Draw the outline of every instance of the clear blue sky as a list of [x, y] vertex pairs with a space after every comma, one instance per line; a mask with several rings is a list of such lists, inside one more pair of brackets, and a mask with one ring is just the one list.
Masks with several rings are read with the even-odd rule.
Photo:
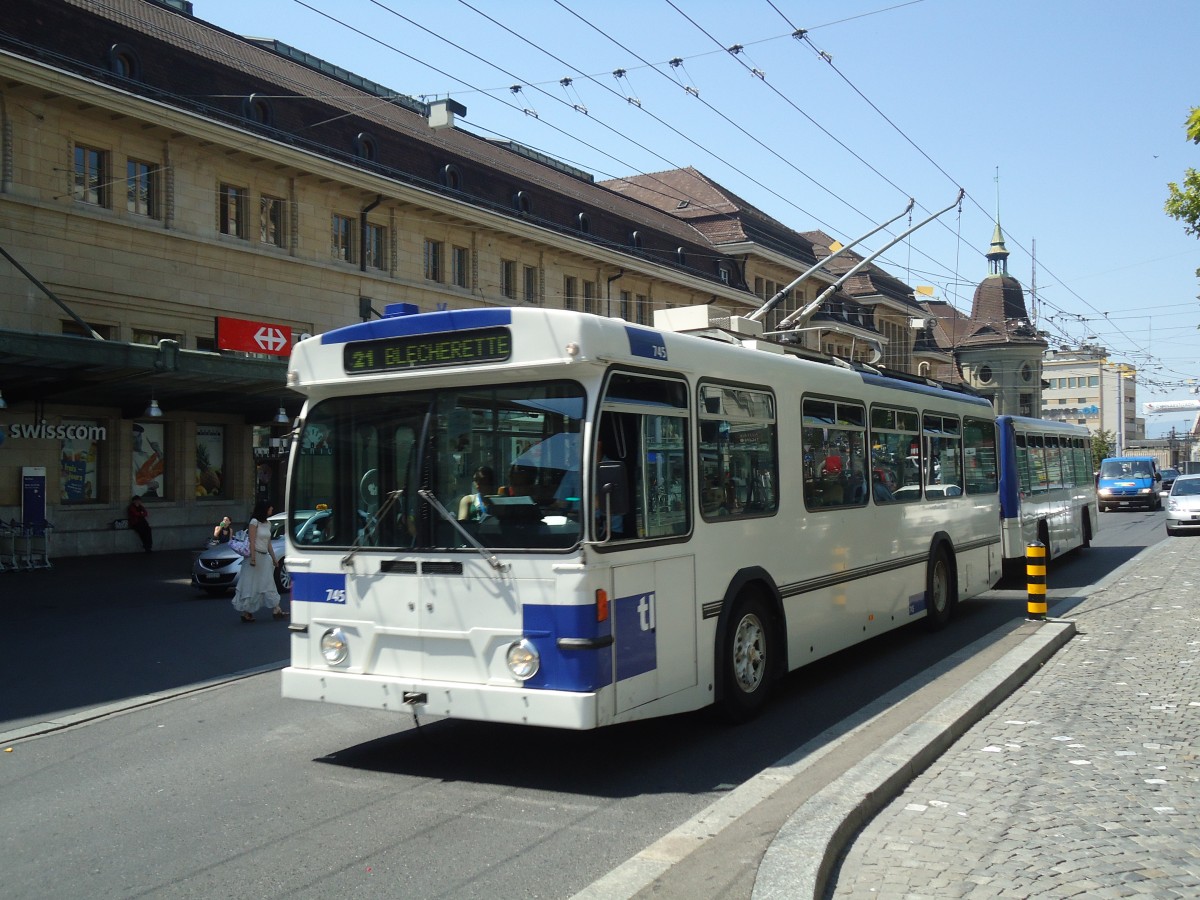
[[[797, 231], [820, 228], [846, 241], [917, 202], [914, 221], [951, 204], [960, 185], [968, 192], [960, 215], [954, 209], [884, 255], [884, 267], [912, 285], [932, 285], [936, 294], [968, 312], [974, 287], [987, 273], [986, 253], [998, 209], [1009, 252], [1009, 273], [1037, 292], [1036, 317], [1053, 346], [1091, 340], [1140, 370], [1138, 402], [1187, 398], [1200, 376], [1199, 242], [1162, 212], [1167, 183], [1200, 166], [1200, 149], [1184, 139], [1188, 108], [1200, 104], [1200, 1], [1150, 0], [1141, 4], [1103, 0], [850, 0], [822, 5], [797, 0], [443, 0], [418, 4], [399, 0], [194, 0], [195, 16], [240, 34], [276, 38], [405, 94], [428, 99], [449, 94], [469, 108], [464, 126], [484, 135], [515, 140], [607, 178], [691, 165]], [[1148, 436], [1190, 426], [1194, 413], [1148, 416]]]

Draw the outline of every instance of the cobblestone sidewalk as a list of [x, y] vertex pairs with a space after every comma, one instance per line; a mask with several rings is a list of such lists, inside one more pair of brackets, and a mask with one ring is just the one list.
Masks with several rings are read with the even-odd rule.
[[931, 898], [1200, 897], [1200, 541], [1174, 537], [1146, 553], [1125, 575], [1069, 612], [1080, 632], [1020, 689], [974, 727], [874, 819], [848, 847], [828, 895], [837, 898]]

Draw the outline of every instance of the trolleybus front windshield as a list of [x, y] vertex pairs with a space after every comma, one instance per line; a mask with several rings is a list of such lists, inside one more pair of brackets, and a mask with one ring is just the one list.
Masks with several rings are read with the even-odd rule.
[[585, 403], [583, 388], [574, 382], [552, 382], [335, 397], [315, 404], [305, 418], [292, 468], [291, 507], [293, 540], [300, 546], [371, 547], [398, 549], [473, 549], [469, 537], [493, 549], [566, 549], [582, 539], [580, 486], [581, 432]]

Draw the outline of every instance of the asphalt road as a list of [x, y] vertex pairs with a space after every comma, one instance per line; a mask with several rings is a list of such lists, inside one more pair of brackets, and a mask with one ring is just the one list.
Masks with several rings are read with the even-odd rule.
[[[571, 896], [811, 739], [833, 728], [901, 683], [923, 684], [929, 671], [987, 634], [999, 642], [1025, 620], [1025, 586], [1001, 584], [999, 589], [961, 606], [952, 626], [933, 636], [918, 627], [901, 630], [790, 675], [762, 718], [740, 728], [726, 728], [702, 713], [583, 734], [452, 721], [415, 724], [396, 715], [281, 700], [277, 672], [268, 671], [94, 719], [85, 724], [6, 744], [0, 762], [0, 868], [7, 897], [85, 896], [382, 897]], [[202, 599], [169, 571], [161, 590], [117, 596], [129, 621], [117, 635], [105, 630], [118, 611], [98, 601], [94, 582], [80, 581], [81, 598], [32, 598], [20, 617], [27, 643], [41, 648], [10, 653], [0, 665], [0, 731], [99, 703], [128, 704], [133, 684], [149, 678], [154, 690], [169, 690], [224, 673], [271, 665], [286, 654], [286, 632], [275, 622], [240, 627], [226, 600]], [[1094, 549], [1051, 564], [1050, 611], [1061, 615], [1089, 585], [1164, 535], [1161, 513], [1104, 514]], [[747, 898], [757, 860], [754, 841], [718, 841], [690, 858], [727, 873], [715, 895]], [[792, 809], [779, 802], [764, 805], [753, 831], [762, 844]], [[645, 893], [679, 897], [704, 871], [680, 866], [677, 881]], [[9, 576], [26, 584], [39, 573]]]

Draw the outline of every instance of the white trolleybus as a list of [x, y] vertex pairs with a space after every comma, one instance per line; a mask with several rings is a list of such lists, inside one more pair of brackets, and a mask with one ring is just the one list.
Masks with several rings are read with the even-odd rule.
[[921, 618], [940, 627], [958, 600], [990, 588], [1002, 568], [995, 421], [988, 401], [920, 379], [895, 378], [763, 340], [759, 323], [727, 318], [713, 328], [707, 307], [660, 311], [653, 328], [571, 311], [496, 308], [423, 313], [398, 304], [386, 317], [300, 341], [290, 357], [289, 384], [307, 397], [290, 451], [288, 560], [292, 576], [291, 662], [281, 678], [285, 697], [431, 715], [582, 730], [720, 704], [734, 719], [751, 715], [764, 701], [774, 680], [796, 668]]
[[1088, 547], [1098, 528], [1099, 512], [1092, 462], [1091, 435], [1087, 427], [1048, 420], [1002, 415], [997, 418], [1000, 462], [1000, 491], [1003, 545], [1006, 567], [1015, 572], [1024, 564], [1027, 544], [1037, 541], [1044, 545], [1046, 560], [1052, 559], [1077, 548]]

